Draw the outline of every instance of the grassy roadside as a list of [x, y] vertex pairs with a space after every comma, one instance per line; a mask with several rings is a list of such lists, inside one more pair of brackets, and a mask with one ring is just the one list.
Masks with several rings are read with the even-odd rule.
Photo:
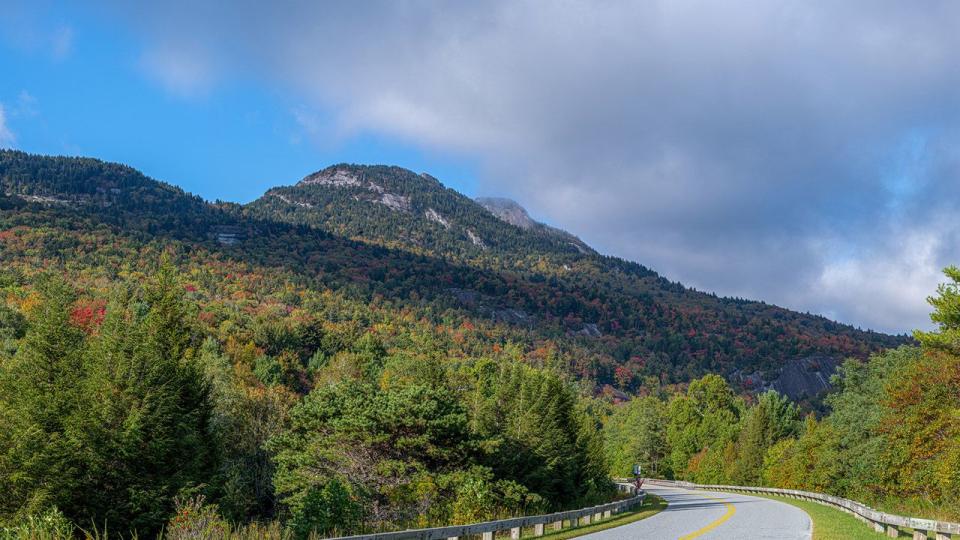
[[[552, 540], [564, 540], [628, 524], [651, 516], [665, 509], [667, 505], [664, 499], [648, 493], [643, 504], [640, 508], [621, 514], [615, 518], [586, 526], [575, 528], [567, 528], [554, 532], [547, 532], [542, 538]], [[531, 530], [529, 536], [533, 535]]]
[[783, 497], [750, 493], [749, 496], [762, 497], [786, 503], [804, 510], [811, 518], [813, 522], [813, 540], [876, 540], [888, 537], [880, 533], [875, 532], [871, 527], [846, 513], [815, 502], [794, 499]]

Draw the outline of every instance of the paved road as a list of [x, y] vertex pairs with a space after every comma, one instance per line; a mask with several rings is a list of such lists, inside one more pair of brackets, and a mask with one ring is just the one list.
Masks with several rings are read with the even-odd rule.
[[810, 517], [797, 507], [768, 499], [739, 494], [700, 491], [654, 486], [644, 486], [645, 490], [666, 499], [669, 504], [665, 510], [647, 519], [580, 537], [591, 540], [725, 540], [761, 539], [810, 540], [812, 527]]

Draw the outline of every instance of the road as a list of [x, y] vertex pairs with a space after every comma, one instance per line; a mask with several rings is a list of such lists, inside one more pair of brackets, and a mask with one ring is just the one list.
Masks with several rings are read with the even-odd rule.
[[646, 491], [666, 499], [669, 504], [665, 510], [653, 516], [633, 523], [587, 535], [579, 538], [593, 540], [727, 540], [759, 539], [810, 540], [813, 526], [808, 515], [797, 507], [768, 499], [739, 494], [701, 491], [655, 486], [643, 486]]

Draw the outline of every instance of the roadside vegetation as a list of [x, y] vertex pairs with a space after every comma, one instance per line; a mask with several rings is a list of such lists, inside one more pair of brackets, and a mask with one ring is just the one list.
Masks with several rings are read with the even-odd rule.
[[649, 476], [681, 479], [704, 484], [758, 485], [827, 493], [855, 500], [888, 512], [934, 519], [960, 521], [960, 421], [960, 269], [952, 267], [944, 271], [949, 279], [929, 301], [934, 309], [931, 317], [938, 329], [915, 334], [918, 346], [905, 346], [873, 355], [867, 362], [848, 360], [833, 378], [834, 391], [826, 397], [824, 413], [802, 415], [799, 407], [780, 395], [769, 391], [754, 398], [738, 396], [721, 376], [709, 375], [691, 383], [685, 392], [671, 394], [652, 386], [641, 392], [645, 396], [605, 410], [605, 450], [613, 475], [628, 476], [634, 463], [640, 463]]
[[612, 498], [611, 476], [627, 476], [636, 462], [649, 474], [707, 483], [763, 485], [832, 493], [892, 511], [956, 520], [959, 455], [960, 361], [955, 330], [960, 327], [960, 271], [947, 269], [952, 280], [931, 299], [939, 331], [917, 334], [919, 346], [903, 347], [844, 364], [835, 380], [837, 390], [826, 399], [827, 414], [819, 419], [774, 392], [751, 398], [737, 395], [724, 379], [712, 374], [692, 382], [682, 393], [651, 388], [621, 406], [590, 395], [549, 362], [538, 368], [509, 355], [441, 358], [429, 343], [429, 333], [409, 333], [414, 347], [389, 350], [375, 332], [356, 332], [352, 325], [304, 327], [297, 339], [270, 325], [257, 330], [273, 340], [310, 339], [320, 347], [304, 373], [289, 368], [292, 358], [271, 360], [256, 347], [228, 341], [224, 346], [205, 333], [200, 309], [174, 268], [165, 265], [156, 274], [122, 282], [103, 296], [83, 295], [54, 274], [40, 277], [24, 310], [0, 309], [3, 341], [0, 357], [0, 417], [8, 428], [0, 434], [0, 518], [8, 538], [33, 538], [20, 532], [35, 527], [69, 528], [75, 534], [98, 530], [174, 538], [180, 528], [211, 527], [230, 538], [268, 534], [292, 538], [463, 523], [586, 506]]

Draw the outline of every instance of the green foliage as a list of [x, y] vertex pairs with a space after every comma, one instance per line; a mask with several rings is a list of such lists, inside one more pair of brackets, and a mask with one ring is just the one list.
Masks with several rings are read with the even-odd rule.
[[111, 302], [99, 334], [92, 345], [85, 367], [84, 411], [78, 422], [87, 472], [84, 487], [88, 492], [78, 510], [79, 515], [95, 516], [97, 521], [122, 524], [141, 531], [154, 531], [165, 522], [172, 508], [170, 500], [183, 490], [196, 489], [207, 481], [215, 459], [208, 443], [210, 410], [209, 391], [193, 348], [198, 339], [187, 304], [172, 269], [164, 266], [142, 291], [119, 290]]
[[40, 300], [30, 320], [30, 327], [14, 359], [0, 372], [4, 392], [0, 402], [0, 414], [11, 421], [9, 434], [0, 438], [0, 469], [11, 472], [0, 479], [0, 488], [13, 497], [5, 497], [0, 516], [9, 517], [31, 514], [54, 505], [75, 521], [108, 522], [129, 530], [154, 531], [168, 519], [172, 497], [185, 488], [202, 484], [213, 461], [207, 443], [209, 410], [206, 389], [197, 365], [191, 361], [189, 317], [170, 269], [160, 271], [154, 281], [142, 289], [124, 285], [116, 293], [98, 334], [88, 338], [70, 318], [76, 294], [60, 279], [50, 278], [42, 283]]
[[555, 506], [568, 506], [578, 501], [589, 501], [607, 495], [611, 488], [597, 422], [584, 410], [577, 407], [577, 396], [572, 386], [555, 372], [509, 363], [499, 367], [481, 364], [474, 373], [475, 395], [469, 399], [474, 405], [473, 413], [475, 429], [483, 439], [482, 445], [487, 455], [485, 462], [501, 477], [515, 480]]
[[249, 371], [235, 367], [213, 339], [208, 338], [201, 347], [199, 361], [204, 367], [211, 391], [212, 409], [210, 427], [220, 465], [210, 484], [215, 488], [212, 493], [225, 517], [235, 522], [274, 517], [276, 504], [272, 481], [275, 466], [269, 454], [263, 447], [267, 440], [283, 431], [287, 426], [288, 411], [296, 401], [296, 395], [282, 386], [262, 386]]
[[4, 359], [12, 356], [16, 351], [18, 340], [22, 338], [26, 331], [27, 325], [25, 317], [20, 313], [4, 305], [0, 304], [0, 364], [4, 363]]
[[0, 526], [0, 540], [70, 540], [75, 538], [76, 527], [58, 510], [54, 507], [38, 515], [28, 514], [11, 527]]
[[[277, 472], [274, 482], [285, 503], [297, 515], [310, 507], [315, 514], [316, 505], [336, 499], [338, 505], [348, 498], [369, 512], [364, 518], [378, 528], [409, 523], [428, 510], [439, 491], [427, 478], [452, 472], [467, 462], [471, 444], [466, 415], [454, 396], [446, 389], [413, 385], [381, 389], [362, 381], [344, 381], [337, 384], [315, 389], [291, 412], [291, 430], [276, 437], [270, 444], [276, 454]], [[300, 517], [297, 522], [303, 525], [305, 517]]]
[[347, 531], [356, 530], [363, 522], [363, 509], [348, 488], [339, 479], [332, 479], [320, 487], [312, 486], [292, 509], [292, 515], [289, 525], [297, 539], [306, 539], [312, 534], [317, 533], [335, 535], [340, 531]]
[[63, 280], [52, 276], [46, 276], [38, 283], [39, 303], [29, 317], [30, 326], [15, 356], [0, 368], [0, 419], [5, 420], [0, 441], [0, 490], [6, 495], [0, 498], [0, 516], [11, 516], [37, 514], [54, 505], [69, 510], [77, 497], [82, 464], [78, 456], [82, 446], [73, 435], [70, 420], [80, 407], [84, 335], [70, 320], [69, 314], [76, 295]]
[[[677, 395], [668, 403], [667, 441], [670, 447], [670, 465], [675, 474], [695, 480], [723, 478], [720, 466], [725, 463], [723, 457], [727, 444], [735, 439], [740, 419], [744, 411], [743, 400], [737, 397], [724, 379], [716, 375], [708, 375], [691, 383], [685, 395]], [[695, 472], [690, 466], [695, 457]]]
[[960, 354], [960, 268], [953, 265], [942, 270], [950, 281], [938, 286], [937, 296], [928, 297], [928, 301], [934, 309], [930, 316], [931, 320], [938, 325], [938, 331], [932, 332], [916, 331], [914, 335], [921, 342], [924, 347], [944, 350], [956, 354]]
[[667, 457], [666, 423], [667, 419], [666, 406], [660, 399], [649, 396], [642, 398], [634, 399], [618, 407], [614, 411], [605, 421], [605, 443], [607, 459], [610, 464], [611, 474], [617, 477], [631, 477], [634, 464], [640, 464], [645, 475], [653, 477], [668, 477], [672, 475]]
[[737, 448], [737, 458], [734, 464], [733, 481], [739, 485], [756, 485], [761, 482], [765, 456], [775, 443], [785, 438], [795, 436], [799, 429], [799, 408], [787, 398], [775, 392], [767, 392], [760, 396], [757, 404], [748, 410], [740, 430]]

